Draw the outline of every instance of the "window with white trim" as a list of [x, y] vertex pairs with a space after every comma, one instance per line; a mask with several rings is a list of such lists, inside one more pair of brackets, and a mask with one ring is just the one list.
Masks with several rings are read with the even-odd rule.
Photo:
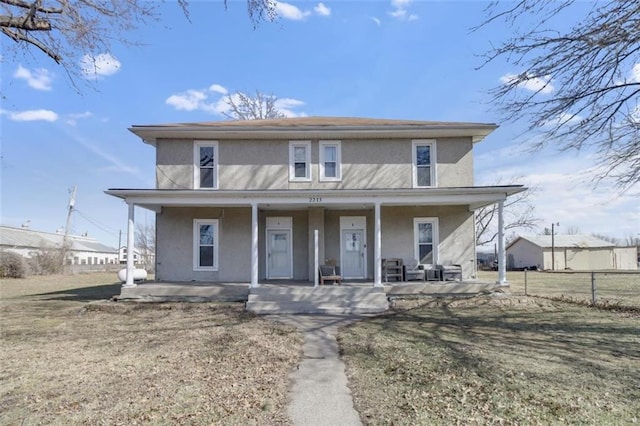
[[218, 220], [206, 219], [194, 219], [193, 237], [194, 249], [194, 270], [199, 271], [218, 271], [218, 253], [219, 249], [218, 232]]
[[435, 140], [416, 140], [412, 142], [413, 170], [413, 188], [428, 187], [432, 187], [436, 186], [435, 178], [436, 176], [435, 171], [436, 147]]
[[414, 253], [420, 264], [436, 264], [438, 260], [438, 218], [414, 218]]
[[320, 165], [320, 181], [341, 181], [341, 145], [340, 141], [320, 141], [319, 145], [320, 153], [319, 157]]
[[310, 141], [291, 141], [289, 145], [289, 181], [311, 181], [311, 145]]
[[218, 143], [214, 141], [199, 141], [194, 143], [194, 188], [199, 189], [218, 189]]

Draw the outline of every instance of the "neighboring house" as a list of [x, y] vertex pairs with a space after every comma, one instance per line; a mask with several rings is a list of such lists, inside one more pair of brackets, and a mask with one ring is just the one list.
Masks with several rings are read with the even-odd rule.
[[638, 268], [636, 258], [636, 247], [617, 247], [611, 243], [589, 235], [555, 235], [552, 243], [551, 235], [541, 235], [537, 236], [520, 236], [507, 246], [506, 250], [507, 258], [507, 268], [537, 267], [544, 270], [563, 270], [567, 269], [576, 270], [609, 270], [613, 269], [628, 270], [634, 270]]
[[[32, 230], [27, 228], [17, 228], [6, 226], [0, 226], [0, 249], [15, 252], [27, 258], [32, 257], [37, 251], [59, 249], [63, 247], [64, 233], [52, 233]], [[118, 260], [117, 249], [102, 244], [94, 238], [84, 236], [68, 235], [69, 250], [66, 263], [70, 265], [93, 265], [116, 264]]]
[[423, 264], [452, 263], [462, 265], [464, 279], [475, 275], [474, 210], [486, 205], [503, 202], [508, 196], [526, 190], [521, 185], [473, 186], [473, 146], [498, 127], [492, 124], [435, 122], [357, 118], [306, 117], [283, 119], [133, 126], [130, 130], [156, 149], [156, 189], [109, 189], [105, 193], [124, 199], [129, 207], [128, 247], [133, 247], [134, 206], [156, 211], [156, 279], [163, 281], [248, 282], [253, 286], [270, 279], [314, 281], [316, 260], [332, 259], [340, 266], [344, 279], [368, 280], [380, 286], [382, 258], [420, 259]]
[[[126, 246], [123, 246], [119, 248], [118, 253], [118, 260], [120, 264], [126, 264], [128, 255], [127, 257], [128, 250]], [[140, 263], [141, 259], [140, 251], [137, 248], [133, 250], [134, 265]]]

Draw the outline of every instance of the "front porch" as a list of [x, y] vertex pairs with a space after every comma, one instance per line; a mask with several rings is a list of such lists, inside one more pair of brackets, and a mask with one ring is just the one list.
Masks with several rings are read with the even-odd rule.
[[255, 313], [331, 313], [360, 314], [383, 313], [387, 308], [387, 299], [394, 297], [422, 297], [471, 296], [485, 292], [506, 288], [494, 282], [475, 280], [431, 282], [416, 281], [385, 283], [383, 287], [375, 287], [371, 281], [359, 280], [345, 282], [340, 286], [336, 285], [314, 286], [312, 282], [298, 281], [282, 281], [264, 282], [258, 287], [251, 287], [250, 283], [156, 282], [145, 282], [133, 287], [123, 287], [117, 300], [126, 301], [151, 302], [247, 302], [247, 309]]

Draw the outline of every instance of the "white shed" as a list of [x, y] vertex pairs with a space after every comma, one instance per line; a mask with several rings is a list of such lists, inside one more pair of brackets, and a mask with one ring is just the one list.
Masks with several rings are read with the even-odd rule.
[[569, 269], [574, 270], [600, 270], [623, 269], [629, 270], [639, 268], [634, 260], [636, 255], [636, 247], [616, 247], [611, 243], [589, 235], [555, 235], [552, 247], [552, 235], [540, 235], [538, 236], [520, 236], [506, 247], [507, 263], [507, 269], [515, 269], [533, 267], [546, 270], [554, 269], [553, 264], [555, 262], [555, 270]]

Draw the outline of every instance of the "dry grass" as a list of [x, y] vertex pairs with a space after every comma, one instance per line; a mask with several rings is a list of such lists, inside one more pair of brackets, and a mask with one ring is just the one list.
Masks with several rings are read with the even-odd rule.
[[114, 273], [67, 276], [35, 277], [17, 280], [0, 280], [0, 323], [2, 334], [0, 376], [0, 424], [288, 424], [285, 407], [287, 395], [289, 371], [300, 356], [302, 339], [293, 328], [244, 313], [240, 304], [127, 304], [104, 301], [119, 291], [119, 285], [113, 284]]
[[635, 424], [640, 418], [640, 317], [547, 300], [524, 297], [498, 297], [484, 296], [470, 299], [399, 302], [409, 309], [357, 323], [341, 331], [338, 338], [356, 405], [365, 424], [425, 425], [440, 424]]
[[[590, 272], [549, 272], [527, 271], [526, 276], [526, 295], [570, 299], [577, 301], [592, 302], [592, 285]], [[640, 308], [640, 272], [636, 271], [610, 272], [595, 272], [596, 294], [596, 302], [601, 305], [618, 305], [622, 307]], [[525, 295], [525, 271], [507, 271], [507, 278], [510, 284], [510, 291], [515, 294]], [[497, 280], [497, 271], [478, 271], [479, 279], [493, 281]]]

